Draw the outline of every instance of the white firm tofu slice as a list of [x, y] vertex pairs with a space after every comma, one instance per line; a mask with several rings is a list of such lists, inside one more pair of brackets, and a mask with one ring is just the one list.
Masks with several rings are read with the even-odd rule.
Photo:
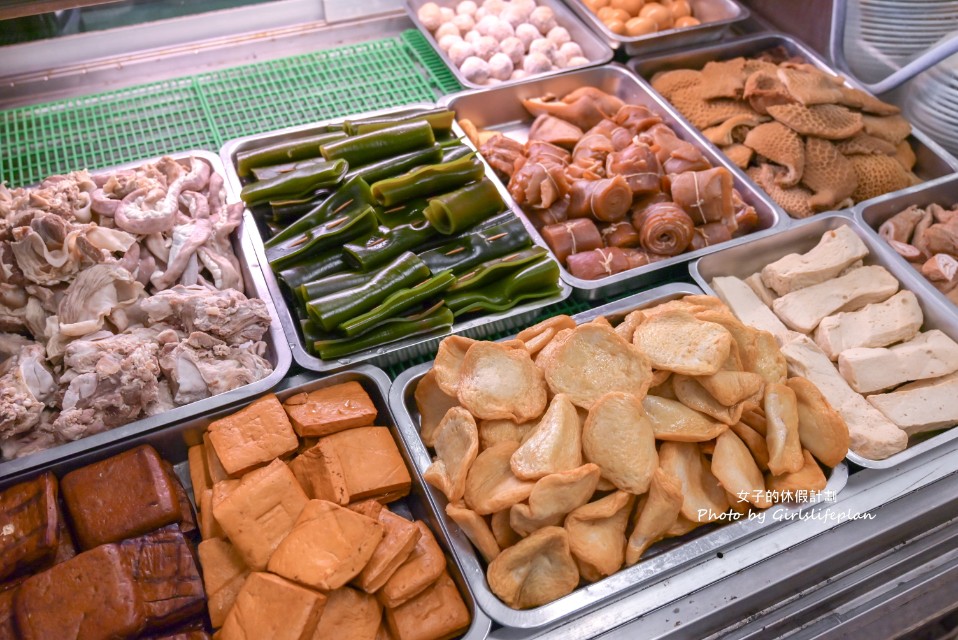
[[765, 286], [760, 273], [755, 273], [745, 279], [745, 283], [750, 287], [763, 303], [770, 307], [777, 296], [774, 291]]
[[760, 275], [764, 283], [778, 294], [782, 295], [830, 280], [838, 276], [849, 266], [868, 255], [868, 249], [855, 231], [850, 226], [844, 225], [836, 229], [825, 233], [817, 245], [806, 254], [790, 254], [764, 267]]
[[832, 360], [837, 360], [840, 353], [848, 349], [863, 347], [883, 347], [911, 339], [917, 334], [923, 323], [923, 315], [916, 296], [911, 291], [903, 290], [883, 302], [867, 305], [858, 311], [841, 313], [824, 318], [815, 331], [814, 340]]
[[861, 456], [871, 459], [884, 459], [905, 449], [908, 441], [908, 435], [851, 388], [822, 350], [808, 336], [799, 336], [781, 347], [789, 368], [789, 374], [805, 377], [817, 386], [828, 401], [839, 413], [847, 424], [850, 436], [850, 449]]
[[748, 326], [771, 333], [776, 339], [780, 345], [785, 341], [788, 329], [770, 309], [743, 280], [732, 276], [721, 276], [713, 279], [710, 284], [720, 299], [727, 304], [739, 319]]
[[896, 278], [882, 266], [864, 266], [838, 278], [789, 293], [775, 300], [772, 309], [789, 328], [805, 333], [813, 331], [824, 318], [840, 311], [853, 311], [872, 303], [882, 302], [898, 291], [899, 284]]
[[841, 352], [838, 361], [839, 371], [853, 389], [865, 395], [892, 388], [907, 382], [939, 377], [958, 371], [958, 344], [938, 329], [918, 334], [913, 340], [887, 348], [854, 348]]
[[911, 435], [931, 430], [952, 426], [958, 423], [958, 371], [943, 377], [910, 383], [890, 393], [869, 396], [868, 401], [889, 419]]

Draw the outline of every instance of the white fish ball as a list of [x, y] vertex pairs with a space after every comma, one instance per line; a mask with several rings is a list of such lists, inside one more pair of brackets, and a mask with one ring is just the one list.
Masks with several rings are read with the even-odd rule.
[[567, 29], [561, 26], [557, 26], [548, 31], [546, 38], [553, 42], [557, 45], [555, 46], [560, 46], [571, 41], [571, 37]]
[[475, 55], [475, 48], [468, 42], [465, 41], [453, 44], [448, 51], [449, 58], [457, 67], [461, 67], [465, 60]]
[[508, 55], [500, 52], [493, 55], [489, 60], [490, 73], [492, 78], [502, 80], [509, 80], [514, 69], [514, 64]]
[[505, 7], [500, 15], [500, 19], [510, 24], [514, 28], [526, 21], [528, 16], [524, 14], [520, 8], [512, 4]]
[[558, 50], [557, 46], [551, 41], [545, 38], [538, 38], [531, 43], [528, 50], [529, 54], [540, 53], [552, 60], [555, 56]]
[[435, 31], [442, 23], [442, 19], [440, 7], [431, 1], [421, 6], [417, 13], [417, 17], [429, 31]]
[[477, 30], [472, 30], [468, 32], [463, 36], [464, 40], [469, 43], [475, 45], [476, 41], [482, 36]]
[[523, 65], [523, 70], [530, 74], [542, 73], [552, 70], [552, 62], [546, 55], [537, 52], [535, 53], [531, 53], [524, 58]]
[[525, 21], [531, 14], [536, 8], [537, 6], [536, 0], [513, 0], [511, 4], [519, 10]]
[[499, 19], [496, 24], [491, 27], [487, 35], [491, 36], [500, 42], [515, 35], [513, 27], [507, 22]]
[[482, 8], [486, 9], [489, 14], [497, 15], [501, 13], [506, 3], [503, 2], [503, 0], [484, 0], [482, 4]]
[[510, 58], [514, 65], [520, 65], [526, 52], [526, 48], [522, 41], [516, 37], [511, 37], [504, 40], [500, 43], [500, 51], [505, 54]]
[[454, 35], [459, 36], [460, 32], [459, 28], [451, 22], [447, 22], [440, 25], [438, 29], [436, 30], [434, 35], [437, 40], [445, 36], [450, 35]]
[[461, 33], [465, 33], [473, 29], [475, 25], [475, 22], [472, 16], [468, 14], [457, 14], [450, 23], [456, 26]]
[[439, 39], [438, 44], [440, 49], [444, 51], [448, 52], [452, 46], [458, 42], [463, 42], [463, 39], [458, 35], [453, 35], [449, 34], [451, 35], [446, 35]]
[[475, 44], [475, 55], [478, 57], [488, 61], [493, 55], [499, 52], [499, 44], [497, 40], [490, 36], [481, 36]]
[[491, 30], [499, 24], [499, 18], [492, 15], [487, 15], [475, 23], [475, 30], [479, 32], [482, 36], [490, 35]]
[[524, 23], [515, 28], [515, 36], [519, 38], [523, 43], [523, 44], [527, 51], [533, 40], [543, 37], [542, 36], [541, 32], [534, 26], [528, 23]]
[[445, 7], [440, 7], [440, 13], [442, 22], [451, 22], [456, 15], [453, 9]]
[[477, 57], [473, 56], [466, 59], [460, 68], [460, 70], [466, 79], [476, 84], [486, 84], [490, 77], [490, 67], [488, 62]]
[[559, 47], [559, 51], [568, 59], [583, 56], [582, 50], [579, 44], [575, 42], [565, 42]]
[[591, 63], [587, 58], [580, 56], [569, 57], [566, 63], [565, 68], [577, 67], [587, 65]]
[[536, 27], [541, 33], [546, 34], [552, 29], [557, 26], [553, 10], [549, 7], [544, 6], [540, 6], [535, 8], [529, 17], [529, 23]]
[[472, 0], [464, 0], [459, 2], [456, 9], [457, 13], [461, 15], [467, 15], [474, 16], [478, 8], [477, 4]]
[[515, 69], [511, 75], [510, 80], [520, 80], [525, 78], [530, 74], [523, 69]]

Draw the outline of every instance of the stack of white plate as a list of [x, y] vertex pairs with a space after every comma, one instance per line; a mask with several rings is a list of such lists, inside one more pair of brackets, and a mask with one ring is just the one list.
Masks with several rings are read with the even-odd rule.
[[958, 3], [954, 0], [847, 0], [858, 5], [858, 36], [862, 42], [870, 45], [883, 55], [900, 64], [904, 64], [929, 48], [943, 37], [958, 29]]
[[955, 55], [916, 77], [905, 95], [904, 111], [914, 125], [923, 130], [954, 154], [958, 155], [958, 55]]

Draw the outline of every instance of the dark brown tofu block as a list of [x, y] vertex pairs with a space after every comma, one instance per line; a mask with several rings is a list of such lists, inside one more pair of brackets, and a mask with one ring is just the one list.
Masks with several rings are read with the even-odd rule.
[[185, 535], [189, 536], [198, 530], [195, 512], [193, 506], [185, 489], [179, 479], [176, 475], [174, 467], [168, 462], [164, 460], [164, 466], [173, 482], [181, 513], [179, 524], [180, 531]]
[[145, 627], [146, 617], [141, 594], [129, 566], [117, 545], [108, 544], [80, 554], [26, 580], [19, 588], [14, 599], [14, 610], [16, 625], [23, 640], [48, 640], [52, 638], [79, 638], [94, 640], [136, 636]]
[[45, 473], [37, 478], [11, 487], [0, 492], [0, 581], [14, 574], [52, 559], [57, 552], [60, 521], [57, 505], [57, 482], [52, 473]]
[[201, 613], [204, 609], [206, 600], [202, 581], [192, 552], [185, 538], [175, 524], [152, 533], [123, 541], [118, 545], [124, 560], [129, 565], [136, 587], [140, 593], [145, 612], [147, 630], [156, 630], [185, 621]]
[[99, 545], [141, 535], [180, 520], [181, 510], [174, 485], [175, 481], [167, 471], [161, 458], [151, 446], [142, 446], [71, 472], [61, 479], [61, 491], [81, 549], [91, 549]]

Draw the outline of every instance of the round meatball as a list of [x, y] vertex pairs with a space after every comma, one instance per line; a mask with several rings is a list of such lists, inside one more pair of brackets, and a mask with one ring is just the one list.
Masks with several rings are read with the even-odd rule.
[[524, 47], [528, 50], [529, 47], [534, 40], [542, 37], [541, 32], [534, 26], [528, 23], [524, 23], [515, 28], [515, 36], [519, 38], [523, 43]]
[[525, 78], [530, 74], [523, 69], [519, 68], [514, 70], [509, 80], [520, 80]]
[[523, 70], [529, 74], [533, 74], [547, 72], [552, 69], [552, 63], [547, 55], [536, 52], [526, 56], [523, 61]]
[[529, 18], [529, 23], [536, 27], [542, 34], [546, 34], [552, 29], [557, 26], [553, 10], [549, 7], [543, 6], [539, 6], [534, 9]]
[[450, 24], [455, 25], [461, 33], [466, 33], [474, 28], [475, 22], [472, 16], [468, 14], [457, 14], [453, 19]]
[[566, 43], [571, 42], [571, 36], [568, 31], [568, 30], [560, 26], [556, 26], [547, 33], [547, 39], [553, 42], [558, 47]]
[[505, 7], [500, 15], [500, 19], [510, 24], [513, 28], [517, 27], [524, 22], [529, 17], [523, 14], [522, 10], [518, 7], [512, 4]]
[[583, 56], [582, 50], [579, 44], [574, 42], [566, 42], [559, 47], [559, 50], [567, 59], [579, 56]]
[[463, 41], [452, 45], [448, 52], [449, 57], [453, 63], [458, 67], [461, 67], [465, 60], [475, 55], [475, 48], [469, 42]]
[[474, 16], [478, 8], [477, 4], [472, 0], [464, 0], [459, 2], [456, 8], [456, 12], [461, 15], [465, 15]]
[[473, 56], [466, 59], [461, 66], [460, 70], [466, 79], [476, 84], [486, 84], [490, 77], [490, 67], [488, 63], [480, 58]]
[[526, 52], [526, 48], [522, 41], [516, 37], [511, 37], [504, 40], [500, 43], [500, 51], [508, 56], [514, 65], [521, 65], [524, 56]]
[[499, 52], [490, 57], [489, 62], [490, 74], [492, 78], [500, 80], [508, 80], [511, 76], [515, 66], [509, 56], [504, 53]]
[[536, 8], [538, 6], [535, 0], [513, 0], [512, 5], [518, 9], [523, 17], [523, 21], [528, 20], [528, 18]]
[[438, 44], [440, 49], [444, 51], [448, 52], [451, 47], [458, 42], [463, 42], [463, 39], [458, 35], [446, 35], [439, 39]]
[[475, 42], [475, 55], [480, 58], [487, 61], [495, 54], [499, 52], [499, 44], [497, 40], [490, 36], [482, 36]]
[[550, 61], [553, 60], [558, 50], [557, 46], [552, 42], [545, 38], [540, 38], [533, 41], [530, 45], [528, 50], [529, 54], [540, 53], [546, 56]]
[[424, 26], [430, 31], [435, 31], [442, 23], [442, 18], [440, 8], [435, 2], [427, 2], [417, 11], [417, 16]]
[[451, 22], [456, 15], [454, 11], [450, 8], [444, 7], [440, 7], [440, 14], [442, 22]]
[[479, 32], [473, 29], [465, 34], [462, 39], [474, 46], [476, 42], [482, 36]]
[[515, 35], [514, 29], [510, 23], [504, 20], [499, 19], [496, 24], [491, 26], [487, 35], [494, 38], [499, 42]]
[[475, 30], [484, 36], [489, 35], [493, 28], [499, 25], [500, 21], [498, 17], [491, 15], [487, 15], [475, 23]]
[[450, 35], [460, 36], [460, 29], [452, 22], [447, 22], [440, 25], [440, 27], [435, 31], [434, 35], [437, 40], [445, 36]]
[[576, 57], [571, 57], [567, 60], [565, 68], [569, 68], [583, 66], [590, 64], [590, 62], [587, 58], [579, 56], [574, 56]]
[[497, 15], [501, 13], [506, 3], [501, 0], [483, 0], [482, 7], [490, 14]]

